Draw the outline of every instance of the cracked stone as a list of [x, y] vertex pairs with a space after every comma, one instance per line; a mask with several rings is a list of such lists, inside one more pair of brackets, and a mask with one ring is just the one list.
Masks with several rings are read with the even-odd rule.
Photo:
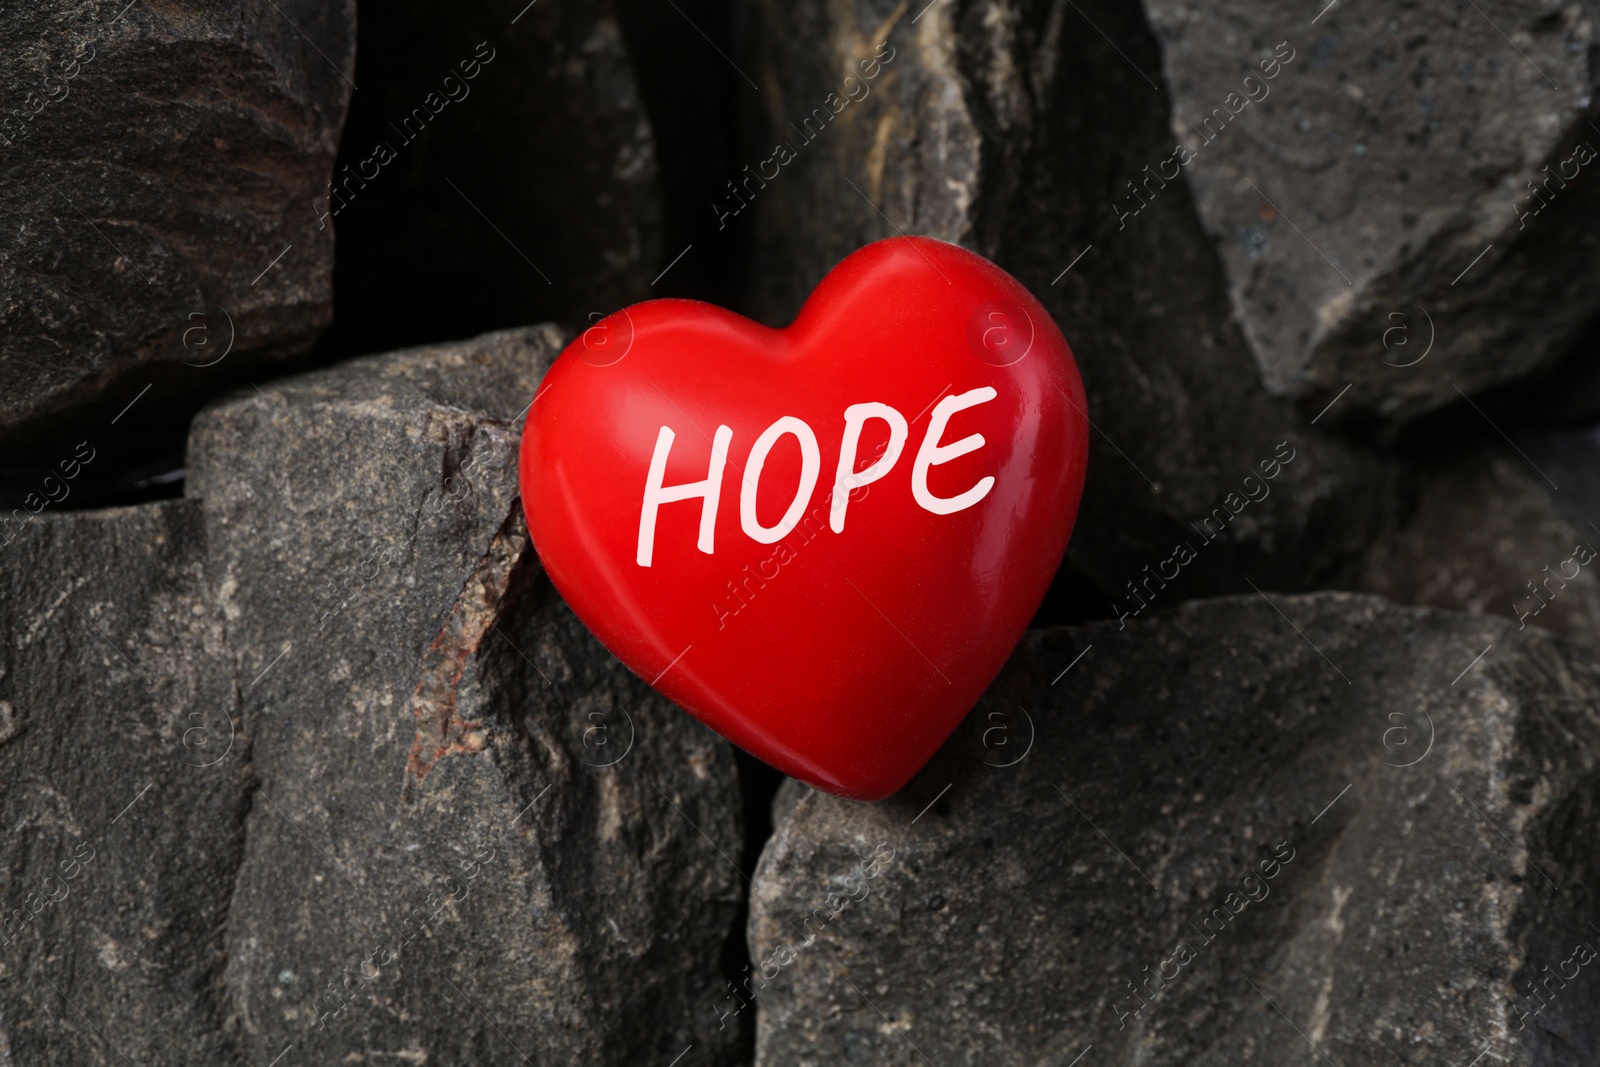
[[599, 1064], [672, 1057], [693, 1043], [692, 1063], [727, 1063], [739, 1054], [743, 1037], [707, 1010], [724, 979], [719, 961], [741, 899], [742, 877], [723, 856], [742, 850], [742, 809], [732, 748], [658, 696], [607, 653], [566, 608], [545, 577], [525, 533], [515, 479], [520, 415], [567, 335], [543, 326], [357, 361], [238, 394], [204, 411], [192, 430], [190, 495], [204, 507], [232, 648], [239, 659], [254, 771], [245, 852], [229, 917], [226, 977], [246, 1058], [264, 1064], [292, 1042], [298, 1055], [334, 1061], [354, 1047], [419, 1049], [433, 1063], [500, 1062], [524, 1057]]

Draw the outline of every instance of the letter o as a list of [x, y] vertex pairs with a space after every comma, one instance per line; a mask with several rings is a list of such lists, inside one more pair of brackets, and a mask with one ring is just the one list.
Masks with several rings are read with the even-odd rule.
[[[818, 481], [821, 465], [820, 450], [814, 433], [807, 423], [797, 417], [785, 416], [770, 425], [755, 441], [747, 462], [740, 497], [740, 518], [743, 531], [761, 545], [774, 543], [786, 536], [798, 525]], [[769, 528], [761, 525], [756, 515], [757, 489], [766, 458], [780, 437], [786, 433], [795, 436], [801, 448], [802, 470], [795, 496], [777, 525]]]

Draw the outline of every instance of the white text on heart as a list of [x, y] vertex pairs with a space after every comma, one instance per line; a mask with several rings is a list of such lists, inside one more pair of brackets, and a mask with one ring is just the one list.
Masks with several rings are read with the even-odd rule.
[[[804, 420], [786, 415], [768, 426], [756, 439], [746, 465], [740, 497], [741, 529], [760, 544], [773, 544], [791, 532], [801, 519], [821, 473], [821, 454], [815, 434]], [[905, 417], [890, 405], [875, 402], [850, 405], [844, 412], [845, 423], [829, 507], [829, 527], [836, 533], [843, 532], [850, 490], [878, 481], [889, 473], [901, 455], [910, 431]], [[660, 428], [646, 479], [640, 519], [636, 561], [641, 567], [651, 567], [657, 514], [661, 505], [700, 497], [701, 511], [696, 547], [704, 554], [713, 554], [715, 524], [732, 429], [720, 424], [714, 435], [706, 480], [664, 486], [667, 462], [676, 434], [665, 424]], [[984, 447], [985, 438], [978, 432], [945, 445], [939, 442], [955, 413], [996, 399], [996, 389], [986, 386], [944, 398], [935, 406], [911, 470], [911, 486], [914, 501], [931, 514], [948, 515], [970, 508], [987, 497], [996, 479], [987, 475], [967, 490], [952, 497], [936, 497], [928, 487], [929, 469]], [[791, 503], [774, 527], [762, 526], [756, 514], [757, 485], [769, 453], [784, 435], [792, 435], [800, 445], [802, 461], [799, 483]], [[888, 424], [889, 441], [881, 456], [859, 472], [854, 469], [863, 426], [873, 418]]]

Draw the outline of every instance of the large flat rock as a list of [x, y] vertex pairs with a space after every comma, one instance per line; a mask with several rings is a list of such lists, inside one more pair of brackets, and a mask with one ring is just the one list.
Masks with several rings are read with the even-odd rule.
[[756, 873], [751, 921], [759, 1064], [824, 1064], [856, 1061], [1017, 1064], [1091, 1062], [1154, 1065], [1470, 1063], [1485, 1052], [1514, 1065], [1591, 1063], [1600, 1044], [1593, 974], [1596, 790], [1600, 783], [1600, 676], [1590, 654], [1533, 628], [1480, 656], [1502, 627], [1486, 617], [1404, 608], [1352, 594], [1276, 595], [1194, 603], [1120, 629], [1116, 623], [1032, 632], [967, 724], [899, 797], [865, 806], [794, 788]]

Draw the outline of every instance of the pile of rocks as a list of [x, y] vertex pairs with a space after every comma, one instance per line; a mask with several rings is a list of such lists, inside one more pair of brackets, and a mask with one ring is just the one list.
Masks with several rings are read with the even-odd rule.
[[[931, 4], [645, 4], [384, 6], [332, 5], [55, 0], [1, 15], [6, 251], [0, 422], [0, 1064], [95, 1063], [1070, 1064], [1588, 1064], [1600, 1057], [1596, 833], [1600, 833], [1600, 469], [1596, 227], [1595, 6], [1308, 4], [938, 0]], [[552, 359], [595, 312], [660, 292], [716, 297], [776, 324], [854, 247], [905, 231], [958, 241], [993, 258], [1040, 295], [1075, 348], [1094, 417], [1090, 479], [1067, 561], [1033, 628], [968, 721], [900, 795], [868, 806], [784, 784], [661, 698], [602, 649], [554, 593], [528, 540], [514, 474], [521, 419]], [[1219, 507], [1232, 519], [1153, 601], [1129, 590]]]

